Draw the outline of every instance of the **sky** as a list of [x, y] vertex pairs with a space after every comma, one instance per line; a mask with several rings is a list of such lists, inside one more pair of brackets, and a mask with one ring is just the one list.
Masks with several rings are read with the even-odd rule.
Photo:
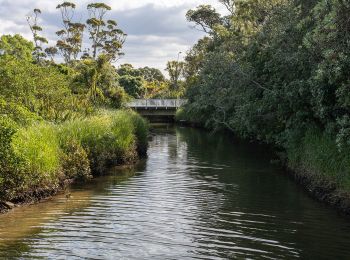
[[[77, 5], [76, 17], [76, 21], [81, 22], [85, 22], [87, 13], [86, 8], [87, 4], [94, 2], [103, 2], [111, 6], [112, 10], [107, 14], [106, 18], [109, 19], [117, 20], [119, 26], [128, 36], [123, 49], [125, 56], [117, 62], [116, 66], [125, 63], [129, 63], [136, 67], [140, 67], [149, 66], [164, 70], [167, 61], [172, 60], [176, 60], [179, 52], [181, 52], [180, 59], [184, 57], [187, 50], [201, 38], [204, 36], [203, 33], [193, 28], [193, 24], [186, 21], [185, 15], [188, 10], [202, 4], [210, 4], [215, 7], [220, 11], [221, 7], [217, 0], [108, 0], [103, 1], [85, 0], [70, 0]], [[44, 30], [42, 34], [48, 39], [50, 44], [53, 45], [57, 39], [55, 33], [61, 26], [60, 13], [55, 7], [64, 1], [52, 0], [0, 0], [0, 35], [5, 34], [12, 34], [19, 33], [26, 38], [31, 39], [31, 34], [25, 19], [25, 16], [35, 8], [41, 9], [42, 13], [40, 23]]]

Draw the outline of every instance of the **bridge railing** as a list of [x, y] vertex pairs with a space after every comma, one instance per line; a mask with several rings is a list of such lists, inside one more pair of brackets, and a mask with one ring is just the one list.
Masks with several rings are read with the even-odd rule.
[[155, 109], [160, 108], [176, 108], [176, 109], [186, 104], [188, 100], [184, 99], [135, 99], [127, 104], [127, 107], [134, 108], [146, 108], [144, 109], [151, 108]]

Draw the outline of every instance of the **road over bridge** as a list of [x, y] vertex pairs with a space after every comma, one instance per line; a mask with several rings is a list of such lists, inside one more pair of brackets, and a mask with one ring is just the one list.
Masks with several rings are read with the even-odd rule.
[[187, 99], [135, 99], [127, 104], [127, 108], [128, 107], [135, 110], [143, 116], [149, 119], [154, 122], [174, 121], [176, 112], [180, 107], [187, 103]]

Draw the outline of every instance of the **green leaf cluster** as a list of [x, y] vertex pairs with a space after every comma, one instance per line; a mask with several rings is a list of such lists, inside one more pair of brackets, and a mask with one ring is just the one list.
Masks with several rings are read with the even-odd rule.
[[[320, 156], [321, 160], [310, 158], [308, 165], [315, 171], [337, 173], [350, 179], [350, 172], [346, 167], [338, 168], [332, 166], [332, 171], [320, 162], [326, 158], [321, 156], [322, 152], [331, 156], [330, 160], [347, 165], [348, 159], [343, 152], [349, 149], [350, 139], [350, 80], [349, 76], [350, 66], [350, 26], [349, 19], [350, 5], [349, 1], [333, 0], [322, 1], [314, 0], [307, 1], [293, 0], [237, 0], [229, 15], [221, 18], [221, 22], [212, 27], [212, 14], [205, 18], [192, 16], [190, 20], [198, 24], [203, 23], [205, 28], [210, 28], [209, 34], [195, 45], [186, 57], [187, 66], [186, 83], [188, 88], [187, 95], [190, 101], [185, 110], [188, 120], [199, 121], [204, 125], [213, 129], [228, 129], [241, 137], [268, 143], [288, 151], [298, 144], [305, 149], [314, 148], [315, 157]], [[303, 162], [303, 153], [299, 153], [299, 164]], [[314, 133], [317, 138], [312, 139], [310, 133]], [[224, 1], [229, 8], [229, 1]]]

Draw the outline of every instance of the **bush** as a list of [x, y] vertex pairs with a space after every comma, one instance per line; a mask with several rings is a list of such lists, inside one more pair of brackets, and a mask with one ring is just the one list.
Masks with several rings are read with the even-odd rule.
[[20, 125], [24, 126], [29, 125], [37, 121], [40, 121], [41, 119], [38, 115], [31, 112], [28, 109], [21, 105], [14, 102], [8, 101], [7, 101], [2, 97], [0, 95], [0, 115], [6, 117], [10, 118]]
[[18, 176], [15, 171], [18, 167], [17, 159], [13, 153], [12, 146], [11, 148], [11, 143], [13, 136], [16, 132], [19, 126], [11, 119], [5, 116], [0, 115], [0, 197], [4, 197], [8, 195], [10, 190], [11, 191], [16, 187], [17, 187], [19, 182], [18, 180]]
[[[47, 158], [45, 152], [40, 145], [44, 144], [45, 140], [41, 140], [40, 132], [41, 128], [37, 129], [37, 127], [33, 124], [41, 120], [39, 116], [31, 112], [26, 108], [19, 104], [10, 101], [6, 101], [0, 96], [0, 197], [11, 199], [17, 194], [30, 187], [30, 186], [36, 182], [46, 178], [45, 176], [37, 177], [37, 175], [41, 175], [43, 172], [33, 172], [31, 166], [35, 167], [35, 164], [41, 164], [43, 159]], [[33, 151], [39, 152], [38, 156], [39, 158], [28, 157], [31, 152], [33, 156]], [[28, 141], [32, 145], [25, 151], [21, 149], [28, 145]], [[28, 127], [29, 133], [25, 127]], [[13, 144], [19, 144], [15, 147]], [[51, 147], [52, 143], [47, 146]], [[33, 138], [35, 134], [37, 138]]]
[[128, 96], [124, 89], [118, 86], [119, 87], [109, 87], [109, 88], [105, 90], [105, 95], [107, 99], [105, 101], [106, 104], [114, 108], [120, 108], [122, 107], [124, 103], [126, 103], [129, 97]]
[[2, 162], [8, 155], [9, 151], [11, 147], [11, 141], [13, 136], [16, 132], [18, 128], [18, 124], [13, 120], [6, 116], [4, 116], [0, 115], [0, 162]]
[[10, 57], [0, 58], [0, 93], [5, 99], [24, 106], [29, 110], [41, 116], [46, 119], [57, 121], [65, 119], [67, 113], [78, 109], [73, 104], [73, 98], [69, 87], [69, 78], [61, 73], [57, 68], [50, 66], [43, 67], [27, 61], [20, 60]]
[[81, 145], [74, 140], [71, 141], [63, 145], [62, 166], [65, 177], [82, 181], [88, 180], [92, 177], [91, 172], [90, 165], [87, 153]]
[[182, 121], [187, 121], [190, 119], [187, 116], [186, 112], [188, 112], [184, 110], [185, 109], [181, 109], [183, 108], [179, 109], [176, 111], [175, 120], [179, 122]]

